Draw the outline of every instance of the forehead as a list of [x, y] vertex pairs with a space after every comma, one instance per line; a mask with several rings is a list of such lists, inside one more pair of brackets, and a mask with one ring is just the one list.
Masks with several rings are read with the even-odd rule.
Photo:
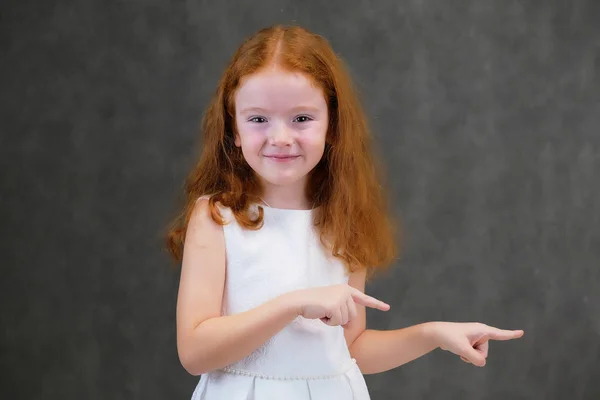
[[326, 107], [323, 91], [315, 84], [311, 78], [300, 72], [291, 72], [283, 70], [279, 68], [269, 68], [247, 76], [242, 79], [239, 87], [235, 95], [235, 102], [238, 110], [244, 107], [279, 108], [294, 107], [300, 104], [316, 107]]

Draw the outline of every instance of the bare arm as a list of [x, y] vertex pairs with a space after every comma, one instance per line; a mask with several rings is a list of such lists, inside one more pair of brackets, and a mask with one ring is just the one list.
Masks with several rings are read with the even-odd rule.
[[246, 312], [230, 316], [221, 316], [222, 301], [225, 281], [225, 247], [223, 229], [211, 219], [207, 200], [199, 200], [190, 222], [186, 236], [177, 305], [177, 342], [179, 358], [185, 369], [192, 375], [199, 375], [215, 369], [221, 368], [245, 357], [282, 329], [298, 315], [298, 308], [289, 296], [284, 295]]
[[[356, 361], [363, 374], [372, 374], [386, 371], [407, 363], [428, 353], [438, 347], [429, 330], [429, 324], [416, 325], [405, 329], [386, 331], [366, 330], [366, 314], [365, 307], [357, 305], [358, 316], [345, 326], [345, 337], [352, 356]], [[362, 270], [351, 274], [348, 284], [364, 293], [366, 272]]]
[[478, 322], [472, 323], [461, 323], [438, 321], [433, 321], [420, 324], [401, 329], [386, 331], [365, 330], [353, 343], [352, 352], [360, 364], [361, 369], [364, 374], [372, 374], [387, 371], [412, 361], [430, 352], [438, 347], [457, 355], [464, 361], [480, 367], [486, 365], [486, 359], [488, 355], [489, 340], [505, 341], [519, 338], [523, 336], [523, 330], [509, 330], [501, 329]]
[[373, 374], [387, 371], [412, 361], [434, 350], [438, 347], [432, 331], [430, 323], [425, 323], [396, 330], [383, 331], [371, 330], [365, 330], [354, 342], [351, 349], [352, 354], [356, 359], [359, 366], [363, 374]]
[[[372, 374], [384, 372], [410, 362], [438, 348], [442, 348], [460, 356], [463, 361], [479, 366], [485, 365], [488, 351], [488, 340], [509, 340], [518, 338], [523, 335], [523, 330], [503, 330], [480, 323], [458, 323], [435, 321], [420, 324], [401, 329], [385, 331], [366, 330], [366, 316], [364, 307], [357, 305], [358, 316], [345, 326], [345, 335], [350, 352], [355, 359], [363, 374]], [[349, 285], [360, 291], [364, 291], [365, 285], [365, 272], [356, 272], [349, 278]]]

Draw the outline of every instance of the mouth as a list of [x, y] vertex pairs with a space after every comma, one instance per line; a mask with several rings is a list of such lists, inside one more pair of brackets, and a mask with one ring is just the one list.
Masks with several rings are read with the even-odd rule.
[[266, 158], [275, 162], [282, 163], [294, 161], [296, 159], [300, 157], [301, 156], [295, 155], [271, 155], [267, 156], [263, 156]]

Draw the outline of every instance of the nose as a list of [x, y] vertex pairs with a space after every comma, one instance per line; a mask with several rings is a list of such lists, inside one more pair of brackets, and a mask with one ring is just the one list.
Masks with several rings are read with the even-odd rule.
[[272, 145], [279, 146], [283, 146], [290, 145], [294, 142], [293, 133], [287, 127], [283, 125], [278, 125], [280, 126], [276, 126], [271, 130], [269, 140]]

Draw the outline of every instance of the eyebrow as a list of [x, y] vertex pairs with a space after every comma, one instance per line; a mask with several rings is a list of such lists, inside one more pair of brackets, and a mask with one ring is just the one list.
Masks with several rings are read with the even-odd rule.
[[[298, 106], [293, 108], [289, 111], [294, 112], [300, 112], [302, 111], [316, 113], [320, 111], [320, 109], [312, 106]], [[254, 112], [261, 113], [268, 113], [269, 111], [265, 109], [258, 107], [249, 107], [241, 110], [240, 113], [242, 114]]]

